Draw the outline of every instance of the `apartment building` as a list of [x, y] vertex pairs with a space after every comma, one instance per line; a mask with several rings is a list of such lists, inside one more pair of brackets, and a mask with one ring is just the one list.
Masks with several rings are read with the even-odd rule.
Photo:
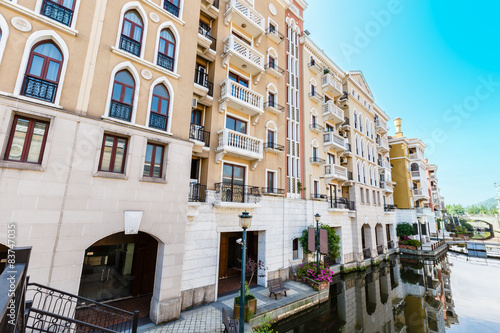
[[397, 117], [394, 121], [396, 132], [394, 137], [389, 137], [390, 153], [390, 161], [393, 167], [392, 172], [396, 186], [394, 190], [394, 203], [397, 207], [397, 218], [398, 222], [406, 222], [413, 223], [417, 233], [422, 235], [426, 241], [430, 235], [430, 224], [434, 224], [434, 212], [429, 208], [430, 194], [429, 183], [430, 185], [430, 179], [427, 174], [427, 161], [424, 156], [426, 145], [422, 140], [415, 138], [405, 138], [402, 131], [402, 120]]
[[0, 110], [0, 178], [1, 190], [0, 239], [7, 240], [7, 226], [15, 225], [16, 246], [33, 246], [29, 280], [101, 301], [107, 301], [150, 294], [150, 318], [157, 323], [178, 318], [181, 306], [181, 283], [184, 251], [189, 173], [193, 143], [189, 141], [189, 119], [192, 102], [192, 89], [185, 89], [189, 81], [192, 88], [197, 41], [191, 37], [197, 34], [199, 11], [188, 10], [184, 0], [124, 1], [93, 1], [1, 0], [0, 5]]

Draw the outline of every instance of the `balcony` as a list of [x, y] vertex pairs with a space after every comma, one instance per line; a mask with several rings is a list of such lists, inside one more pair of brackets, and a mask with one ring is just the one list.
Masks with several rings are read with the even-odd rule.
[[217, 19], [219, 15], [219, 4], [220, 0], [201, 0], [201, 5], [200, 10], [209, 17], [213, 19]]
[[353, 156], [352, 151], [351, 144], [347, 142], [347, 138], [346, 140], [345, 145], [346, 150], [343, 152], [341, 156], [346, 157], [351, 157]]
[[266, 34], [270, 40], [271, 39], [274, 42], [278, 44], [282, 42], [285, 38], [285, 37], [283, 34], [276, 30], [276, 28], [269, 27], [266, 32]]
[[285, 190], [283, 189], [274, 188], [262, 187], [261, 190], [262, 194], [265, 195], [280, 196], [284, 196], [285, 194]]
[[284, 112], [285, 108], [284, 106], [280, 105], [275, 102], [267, 101], [264, 105], [265, 110], [269, 111], [277, 115], [278, 115]]
[[279, 153], [284, 152], [285, 148], [283, 145], [278, 144], [274, 142], [266, 142], [265, 144], [264, 142], [264, 147], [265, 151], [276, 153]]
[[259, 37], [265, 33], [265, 20], [263, 16], [256, 11], [253, 7], [249, 5], [247, 1], [241, 0], [227, 0], [226, 10], [224, 14], [225, 19], [223, 23], [227, 26], [231, 23], [236, 26], [240, 27], [248, 34], [255, 38]]
[[423, 162], [424, 158], [424, 155], [419, 152], [417, 153], [410, 153], [409, 155], [409, 159], [412, 160], [422, 160]]
[[325, 121], [329, 120], [333, 122], [335, 124], [339, 124], [344, 122], [345, 121], [344, 116], [344, 111], [337, 106], [335, 104], [333, 101], [329, 101], [323, 104], [323, 120]]
[[57, 90], [58, 84], [37, 78], [27, 75], [25, 75], [22, 91], [22, 95], [33, 98], [52, 103], [54, 102]]
[[309, 98], [314, 101], [319, 103], [323, 101], [324, 99], [324, 97], [316, 92], [317, 91], [311, 91], [309, 94]]
[[285, 70], [281, 68], [274, 63], [269, 63], [265, 65], [265, 69], [267, 73], [278, 79], [279, 78], [285, 73]]
[[430, 216], [434, 215], [430, 208], [426, 207], [418, 207], [417, 206], [416, 211], [417, 216]]
[[382, 139], [378, 138], [377, 137], [376, 142], [378, 146], [378, 150], [385, 153], [389, 152], [389, 147], [387, 139]]
[[264, 113], [263, 104], [263, 97], [250, 89], [243, 86], [229, 79], [227, 79], [221, 83], [221, 97], [219, 101], [220, 105], [219, 111], [221, 112], [225, 111], [228, 106], [238, 111], [240, 111], [251, 116], [259, 116]]
[[350, 119], [348, 117], [344, 117], [344, 122], [342, 123], [340, 128], [345, 131], [350, 131]]
[[329, 209], [336, 209], [349, 210], [350, 208], [350, 204], [347, 198], [340, 198], [328, 197]]
[[194, 83], [194, 93], [202, 97], [213, 97], [213, 83], [209, 81], [209, 77], [207, 73], [198, 69], [195, 70]]
[[241, 185], [230, 183], [215, 183], [215, 195], [216, 201], [221, 202], [244, 203], [258, 203], [261, 199], [261, 195], [260, 188], [256, 186]]
[[204, 126], [193, 124], [190, 125], [189, 139], [204, 143], [205, 147], [209, 147], [210, 143], [210, 132], [206, 131], [205, 130]]
[[422, 200], [428, 200], [429, 198], [429, 196], [421, 189], [423, 188], [417, 188], [412, 190], [413, 192], [413, 197], [415, 201]]
[[203, 54], [210, 50], [214, 52], [216, 51], [216, 39], [211, 36], [211, 30], [210, 28], [206, 29], [205, 27], [199, 26], [198, 31], [198, 46], [203, 50]]
[[381, 189], [383, 189], [383, 192], [386, 193], [393, 193], [393, 189], [391, 184], [388, 182], [384, 180], [380, 180], [379, 184]]
[[314, 200], [319, 201], [323, 201], [327, 199], [327, 196], [323, 194], [313, 193], [311, 193], [311, 199]]
[[55, 2], [47, 0], [44, 0], [42, 5], [41, 14], [67, 26], [71, 26], [72, 18], [73, 14], [73, 10], [65, 7]]
[[141, 43], [135, 40], [124, 35], [121, 35], [120, 40], [119, 49], [123, 50], [134, 55], [138, 57], [140, 56], [141, 47]]
[[386, 121], [381, 119], [377, 117], [375, 120], [376, 131], [380, 132], [381, 133], [387, 133], [388, 129], [387, 127], [387, 123]]
[[155, 113], [151, 112], [150, 115], [149, 127], [164, 131], [168, 130], [167, 129], [168, 120], [168, 116], [159, 113]]
[[336, 76], [331, 73], [326, 73], [326, 74], [322, 76], [322, 85], [323, 93], [327, 93], [334, 97], [335, 98], [342, 96], [342, 84], [340, 79]]
[[321, 134], [323, 134], [325, 132], [325, 128], [317, 123], [314, 123], [310, 125], [310, 129], [315, 132]]
[[216, 161], [218, 164], [225, 154], [249, 160], [258, 161], [263, 160], [263, 140], [241, 133], [228, 129], [224, 129], [217, 132], [218, 136], [218, 146], [215, 151], [217, 153]]
[[310, 160], [311, 164], [316, 165], [324, 165], [326, 162], [326, 160], [315, 156], [311, 157]]
[[224, 42], [224, 52], [223, 67], [228, 67], [229, 63], [252, 75], [257, 75], [264, 72], [264, 56], [257, 51], [252, 47], [234, 35], [229, 35]]
[[168, 70], [173, 71], [174, 67], [174, 62], [175, 62], [174, 58], [172, 58], [168, 56], [158, 52], [157, 61], [158, 66], [162, 67]]
[[343, 152], [346, 151], [346, 142], [344, 138], [338, 135], [333, 132], [326, 132], [328, 133], [324, 133], [324, 146], [339, 152]]
[[310, 61], [308, 65], [309, 69], [314, 73], [317, 74], [323, 71], [323, 68], [313, 60], [314, 61]]
[[128, 104], [126, 104], [116, 101], [111, 101], [110, 106], [109, 115], [110, 117], [129, 122], [131, 119], [132, 110], [132, 106]]
[[384, 211], [388, 212], [392, 212], [396, 210], [397, 208], [397, 206], [392, 204], [387, 204], [385, 205], [384, 206]]
[[411, 171], [411, 175], [412, 179], [417, 180], [421, 179], [420, 178], [420, 171]]
[[206, 189], [207, 189], [206, 185], [202, 185], [197, 183], [190, 183], [189, 186], [189, 193], [188, 202], [205, 202], [206, 200]]
[[177, 17], [179, 17], [180, 8], [169, 1], [165, 0], [164, 1], [164, 9], [170, 13]]
[[347, 169], [344, 167], [332, 164], [328, 165], [325, 165], [325, 179], [328, 180], [338, 180], [343, 181], [348, 180], [347, 175]]

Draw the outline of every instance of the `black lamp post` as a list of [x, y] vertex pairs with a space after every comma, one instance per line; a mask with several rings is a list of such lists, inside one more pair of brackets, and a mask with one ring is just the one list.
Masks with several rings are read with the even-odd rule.
[[251, 225], [252, 217], [249, 213], [245, 211], [239, 217], [239, 225], [243, 230], [242, 243], [243, 241], [242, 252], [242, 258], [241, 279], [240, 302], [240, 313], [239, 332], [244, 332], [244, 320], [245, 298], [245, 281], [246, 271], [245, 273], [246, 265], [246, 231]]
[[316, 226], [316, 230], [315, 245], [317, 257], [317, 273], [318, 275], [320, 271], [319, 260], [320, 243], [319, 236], [320, 238], [319, 228], [319, 223], [321, 216], [317, 212], [315, 215]]

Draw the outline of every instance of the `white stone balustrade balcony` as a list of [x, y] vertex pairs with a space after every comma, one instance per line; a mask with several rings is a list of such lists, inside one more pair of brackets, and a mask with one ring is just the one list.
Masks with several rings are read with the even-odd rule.
[[333, 132], [326, 132], [328, 133], [324, 133], [324, 146], [336, 151], [340, 152], [344, 152], [346, 149], [346, 139], [338, 135]]
[[255, 79], [257, 82], [264, 70], [264, 56], [255, 49], [234, 35], [229, 35], [224, 41], [224, 51], [223, 66], [226, 67], [231, 64], [253, 75], [257, 75], [259, 76]]
[[377, 139], [376, 142], [378, 146], [379, 151], [384, 152], [389, 152], [389, 147], [388, 140], [384, 138], [385, 139]]
[[387, 126], [387, 122], [385, 120], [378, 118], [375, 121], [376, 129], [378, 132], [383, 133], [387, 133], [388, 129]]
[[[226, 154], [253, 161], [260, 161], [263, 157], [263, 140], [238, 132], [228, 129], [222, 129], [217, 132], [218, 136], [218, 146], [215, 151], [217, 153], [216, 162], [219, 163], [222, 157]], [[257, 166], [253, 164], [252, 169], [253, 169]]]
[[221, 97], [219, 101], [220, 105], [219, 111], [222, 112], [226, 110], [227, 106], [252, 116], [259, 116], [264, 113], [263, 102], [263, 96], [229, 79], [227, 79], [221, 83]]
[[325, 121], [330, 120], [334, 123], [337, 124], [342, 123], [345, 121], [344, 116], [344, 111], [337, 106], [333, 101], [329, 101], [323, 104], [323, 120]]
[[342, 96], [342, 84], [340, 79], [336, 76], [331, 73], [326, 73], [326, 74], [322, 76], [322, 84], [323, 92], [329, 94], [335, 98]]
[[347, 180], [347, 169], [344, 167], [333, 164], [328, 164], [330, 165], [325, 165], [325, 179], [329, 179], [342, 180], [344, 181]]
[[263, 16], [253, 8], [253, 1], [243, 0], [227, 0], [226, 6], [226, 10], [224, 14], [225, 19], [224, 24], [228, 26], [230, 22], [240, 27], [247, 33], [253, 37], [256, 38], [263, 35], [265, 32], [265, 20]]

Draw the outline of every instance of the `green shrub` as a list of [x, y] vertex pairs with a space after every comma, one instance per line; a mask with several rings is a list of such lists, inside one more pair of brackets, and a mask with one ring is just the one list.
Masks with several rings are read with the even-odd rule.
[[413, 246], [417, 247], [417, 248], [421, 246], [421, 242], [417, 240], [409, 239], [408, 240], [404, 240], [400, 241], [400, 244], [403, 245]]
[[396, 228], [397, 234], [397, 236], [411, 236], [415, 234], [414, 230], [413, 225], [407, 222], [402, 222], [404, 223], [399, 223]]
[[[328, 225], [320, 223], [319, 226], [320, 229], [326, 229], [328, 232], [328, 254], [331, 259], [338, 259], [340, 255], [340, 237], [333, 228]], [[302, 248], [307, 255], [313, 252], [308, 251], [308, 228], [302, 231], [302, 235], [299, 239]], [[310, 228], [315, 227], [311, 225]]]

